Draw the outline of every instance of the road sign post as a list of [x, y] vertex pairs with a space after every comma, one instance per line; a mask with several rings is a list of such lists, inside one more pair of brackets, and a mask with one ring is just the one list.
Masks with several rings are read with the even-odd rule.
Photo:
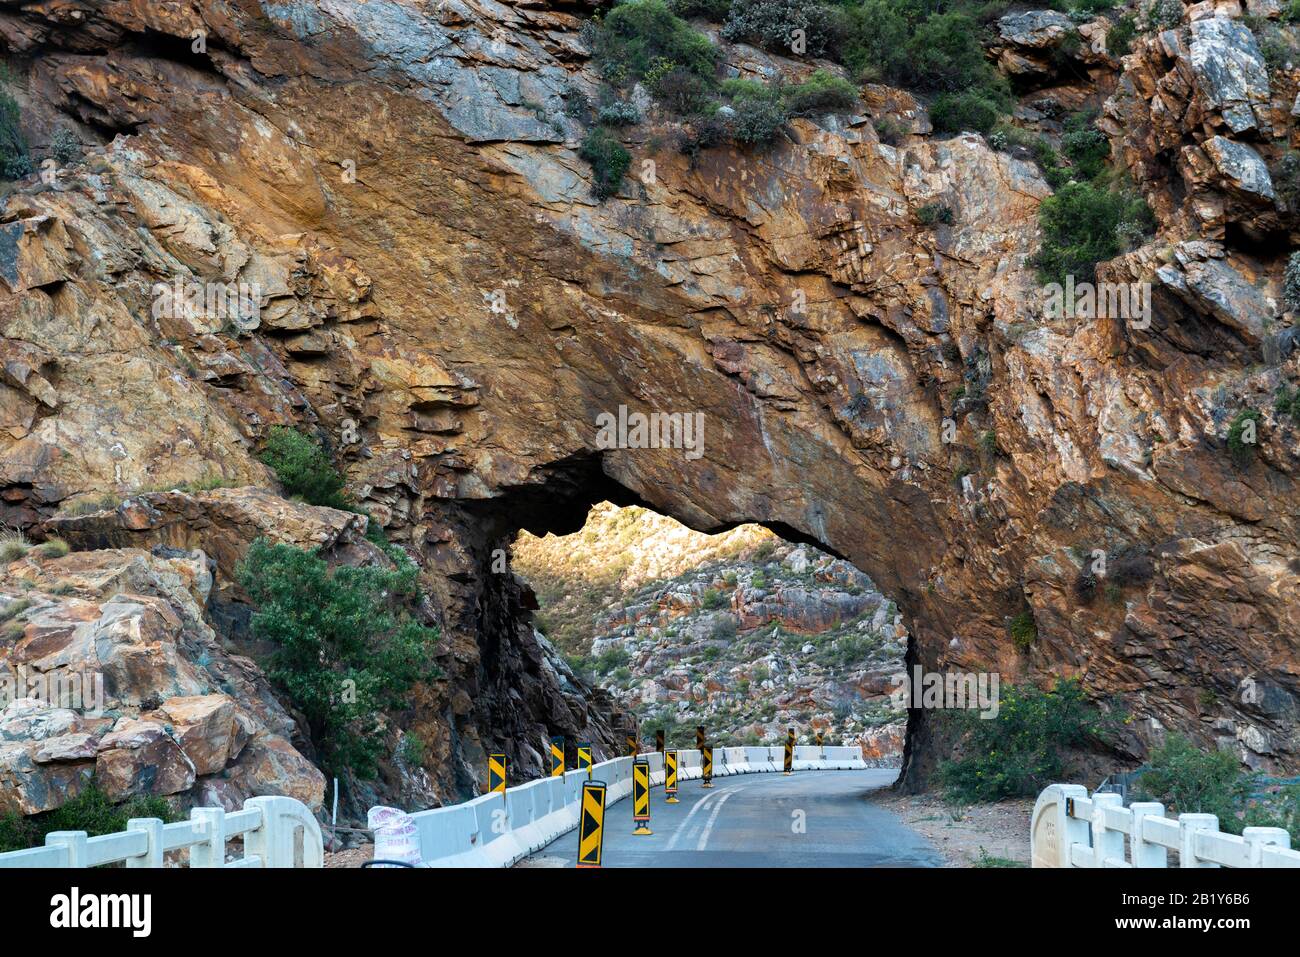
[[578, 769], [587, 771], [587, 776], [589, 781], [591, 780], [593, 763], [592, 756], [592, 746], [590, 742], [579, 743], [577, 747]]
[[604, 782], [584, 782], [582, 791], [579, 834], [578, 867], [600, 867], [602, 863], [603, 849], [603, 828], [605, 812], [606, 786]]
[[789, 729], [784, 752], [784, 772], [787, 776], [793, 773], [793, 754], [795, 739], [794, 728]]
[[702, 788], [711, 788], [714, 786], [712, 782], [713, 772], [713, 747], [704, 744], [700, 749], [701, 753], [702, 775]]
[[649, 782], [650, 773], [648, 761], [634, 761], [633, 770], [633, 799], [632, 803], [634, 826], [633, 835], [649, 835], [653, 833], [649, 826], [650, 817]]
[[636, 736], [631, 734], [626, 736], [626, 740], [627, 756], [631, 756], [635, 757], [638, 754], [639, 750], [638, 744]]
[[664, 757], [666, 803], [679, 803], [676, 793], [677, 789], [678, 750], [667, 750]]
[[507, 775], [507, 756], [503, 753], [489, 754], [488, 777], [488, 793], [505, 792]]
[[565, 740], [563, 736], [559, 736], [550, 738], [550, 749], [552, 761], [552, 766], [551, 777], [562, 777], [565, 771]]
[[695, 728], [696, 740], [696, 749], [702, 751], [705, 745], [706, 737], [706, 731], [705, 726], [700, 725]]
[[661, 754], [665, 752], [665, 733], [663, 729], [656, 730], [656, 751], [660, 752]]
[[815, 743], [819, 750], [819, 758], [824, 760], [825, 756], [824, 751], [824, 732], [820, 730], [816, 732], [815, 739]]

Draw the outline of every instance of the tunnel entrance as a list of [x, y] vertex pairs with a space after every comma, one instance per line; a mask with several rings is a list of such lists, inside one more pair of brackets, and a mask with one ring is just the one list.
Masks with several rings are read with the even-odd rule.
[[904, 666], [908, 637], [896, 605], [853, 565], [806, 542], [795, 542], [759, 525], [747, 524], [714, 534], [695, 531], [648, 508], [602, 501], [591, 508], [581, 529], [565, 534], [519, 532], [513, 543], [513, 571], [530, 584], [537, 597], [536, 625], [580, 677], [608, 691], [624, 711], [636, 715], [642, 739], [652, 741], [656, 730], [664, 730], [670, 746], [692, 747], [697, 726], [704, 725], [709, 741], [718, 746], [778, 744], [792, 727], [800, 743], [860, 744], [868, 761], [882, 767], [901, 767], [908, 715], [891, 697]]

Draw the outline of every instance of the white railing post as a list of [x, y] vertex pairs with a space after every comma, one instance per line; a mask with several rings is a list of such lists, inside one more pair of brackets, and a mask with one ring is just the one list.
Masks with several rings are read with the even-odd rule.
[[1093, 794], [1092, 836], [1093, 840], [1093, 867], [1104, 867], [1107, 859], [1124, 860], [1124, 831], [1109, 829], [1106, 822], [1106, 808], [1111, 807], [1123, 808], [1123, 800], [1121, 795], [1113, 793]]
[[1219, 828], [1217, 816], [1211, 814], [1195, 813], [1179, 814], [1178, 822], [1180, 831], [1180, 868], [1218, 868], [1218, 864], [1201, 860], [1197, 855], [1195, 849], [1196, 834], [1201, 831], [1217, 832]]
[[1242, 836], [1249, 848], [1249, 866], [1253, 868], [1263, 867], [1262, 856], [1265, 847], [1278, 846], [1285, 848], [1290, 848], [1290, 836], [1287, 830], [1277, 827], [1245, 827]]
[[46, 846], [64, 846], [67, 850], [67, 868], [82, 868], [86, 866], [88, 833], [84, 831], [62, 831], [47, 833], [45, 842]]
[[190, 866], [194, 868], [219, 868], [224, 866], [226, 838], [224, 820], [225, 813], [222, 807], [196, 807], [191, 810], [191, 820], [197, 824], [204, 840], [191, 846], [190, 851]]
[[311, 868], [323, 867], [323, 838], [317, 822], [309, 810], [295, 799], [282, 796], [262, 796], [249, 799], [244, 807], [258, 807], [262, 813], [262, 826], [246, 836], [246, 846], [260, 857], [263, 867], [291, 868], [296, 866], [296, 837], [301, 830], [301, 866]]
[[1131, 863], [1136, 868], [1167, 868], [1167, 852], [1166, 848], [1146, 840], [1144, 832], [1145, 819], [1164, 817], [1164, 805], [1157, 802], [1135, 802], [1129, 806], [1132, 813], [1132, 828], [1130, 833]]
[[137, 819], [139, 818], [128, 819], [127, 831], [140, 831], [146, 834], [148, 842], [148, 848], [145, 854], [127, 859], [124, 865], [128, 868], [162, 868], [164, 863], [163, 842], [163, 820], [155, 818]]

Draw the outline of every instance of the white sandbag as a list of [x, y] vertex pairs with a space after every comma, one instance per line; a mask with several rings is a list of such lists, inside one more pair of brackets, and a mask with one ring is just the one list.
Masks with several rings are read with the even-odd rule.
[[374, 836], [374, 860], [379, 861], [396, 861], [416, 866], [422, 865], [417, 826], [409, 813], [394, 808], [381, 806], [369, 808], [368, 825]]

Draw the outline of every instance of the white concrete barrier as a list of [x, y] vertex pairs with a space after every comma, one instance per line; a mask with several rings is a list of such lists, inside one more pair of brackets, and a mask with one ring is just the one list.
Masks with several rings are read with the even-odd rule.
[[[0, 868], [23, 867], [80, 868], [122, 862], [129, 868], [163, 868], [165, 853], [188, 849], [188, 864], [192, 867], [244, 868], [249, 867], [323, 867], [323, 838], [315, 817], [305, 804], [286, 796], [265, 796], [248, 799], [241, 811], [227, 812], [218, 807], [194, 807], [188, 821], [168, 823], [152, 818], [130, 819], [126, 831], [91, 837], [84, 831], [53, 832], [47, 835], [45, 846], [0, 854]], [[243, 840], [243, 856], [227, 862], [227, 842], [241, 836]]]
[[1042, 791], [1031, 816], [1031, 859], [1033, 867], [1131, 868], [1167, 867], [1167, 850], [1178, 850], [1180, 868], [1230, 867], [1275, 867], [1300, 868], [1300, 852], [1290, 849], [1290, 836], [1284, 828], [1246, 827], [1240, 836], [1220, 832], [1216, 815], [1185, 813], [1173, 819], [1164, 817], [1164, 806], [1154, 802], [1136, 802], [1126, 807], [1120, 795], [1100, 792], [1090, 796], [1084, 786], [1055, 784]]
[[[508, 867], [577, 826], [582, 785], [588, 779], [584, 771], [572, 771], [559, 778], [544, 778], [506, 789], [505, 793], [480, 796], [466, 803], [417, 813], [421, 852], [426, 867]], [[783, 763], [783, 746], [714, 748], [714, 776], [781, 770]], [[866, 768], [858, 747], [797, 746], [797, 769], [816, 770]], [[631, 796], [633, 757], [625, 756], [594, 764], [591, 779], [606, 783], [606, 808]], [[696, 780], [702, 775], [701, 752], [695, 749], [678, 750], [678, 780]], [[645, 752], [636, 757], [649, 763], [652, 788], [664, 784], [663, 756], [657, 752]]]

